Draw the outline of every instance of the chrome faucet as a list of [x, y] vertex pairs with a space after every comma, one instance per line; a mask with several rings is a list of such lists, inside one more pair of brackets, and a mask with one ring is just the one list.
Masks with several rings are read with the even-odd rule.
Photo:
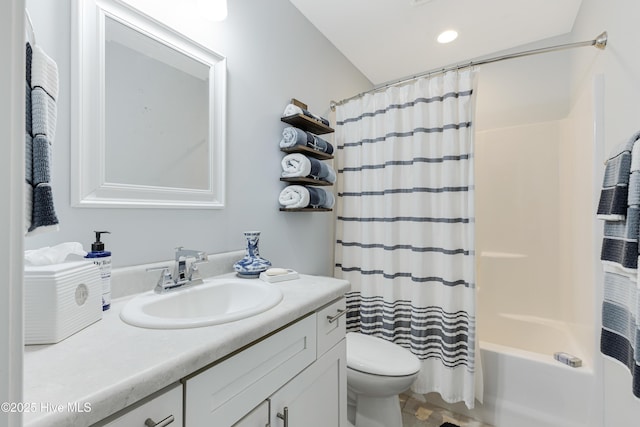
[[[189, 283], [194, 284], [203, 283], [197, 266], [198, 263], [207, 262], [208, 258], [206, 252], [185, 249], [182, 247], [177, 247], [175, 254], [175, 262], [173, 278], [177, 285], [181, 285]], [[188, 260], [193, 257], [193, 261]]]
[[148, 269], [146, 271], [161, 270], [161, 275], [155, 288], [155, 293], [164, 293], [170, 290], [180, 288], [187, 285], [193, 285], [203, 283], [197, 264], [204, 262], [208, 262], [208, 258], [206, 253], [202, 251], [190, 250], [178, 247], [175, 253], [175, 262], [173, 274], [169, 272], [170, 268], [166, 266]]

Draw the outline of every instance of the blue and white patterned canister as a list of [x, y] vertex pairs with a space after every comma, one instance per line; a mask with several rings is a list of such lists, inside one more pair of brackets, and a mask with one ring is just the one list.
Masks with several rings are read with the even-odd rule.
[[234, 263], [234, 268], [237, 274], [242, 277], [254, 278], [259, 276], [260, 273], [271, 267], [271, 262], [261, 257], [259, 253], [259, 245], [260, 231], [247, 231], [243, 233], [247, 241], [247, 245], [244, 258]]

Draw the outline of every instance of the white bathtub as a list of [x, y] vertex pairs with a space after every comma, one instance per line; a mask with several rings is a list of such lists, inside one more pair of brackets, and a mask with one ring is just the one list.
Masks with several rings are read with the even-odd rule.
[[[451, 405], [443, 402], [435, 392], [427, 395], [427, 400], [437, 405], [447, 407], [455, 412], [467, 415], [497, 427], [575, 427], [600, 426], [597, 399], [601, 399], [601, 391], [597, 390], [594, 372], [589, 358], [579, 352], [570, 327], [559, 322], [532, 317], [508, 314], [496, 315], [492, 326], [480, 323], [480, 351], [484, 382], [484, 397], [483, 404], [476, 403], [476, 407], [470, 411], [461, 403]], [[583, 367], [573, 369], [554, 360], [553, 353], [557, 351], [569, 352], [583, 358]]]

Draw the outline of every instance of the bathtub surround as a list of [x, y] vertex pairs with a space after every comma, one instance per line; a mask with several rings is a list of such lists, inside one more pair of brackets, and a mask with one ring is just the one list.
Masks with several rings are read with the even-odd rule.
[[352, 282], [352, 291], [348, 295], [348, 330], [376, 335], [408, 348], [421, 359], [421, 373], [412, 388], [417, 393], [438, 392], [449, 402], [462, 401], [472, 409], [476, 398], [482, 400], [481, 381], [475, 382], [479, 367], [476, 363], [473, 153], [474, 90], [476, 70], [466, 70], [418, 80], [402, 87], [392, 87], [383, 92], [365, 95], [337, 107], [336, 114], [337, 126], [338, 212], [335, 274]]
[[597, 214], [599, 218], [605, 220], [601, 259], [603, 263], [604, 275], [604, 298], [602, 306], [601, 352], [627, 366], [632, 375], [632, 389], [635, 396], [640, 398], [640, 349], [638, 339], [640, 332], [640, 307], [637, 300], [638, 296], [637, 284], [638, 280], [638, 236], [640, 220], [640, 143], [636, 143], [640, 137], [640, 132], [637, 132], [625, 143], [616, 148], [607, 161], [604, 177], [603, 188]]

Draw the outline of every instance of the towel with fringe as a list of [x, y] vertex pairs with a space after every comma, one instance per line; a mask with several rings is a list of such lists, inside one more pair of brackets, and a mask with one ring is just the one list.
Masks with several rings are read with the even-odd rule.
[[48, 231], [58, 230], [58, 221], [53, 202], [53, 196], [50, 181], [50, 172], [52, 153], [52, 145], [56, 133], [58, 85], [58, 71], [57, 64], [38, 46], [32, 46], [27, 42], [26, 49], [26, 92], [25, 167], [25, 208], [26, 236]]
[[336, 181], [336, 174], [333, 168], [327, 164], [317, 159], [309, 157], [299, 153], [287, 154], [282, 160], [281, 164], [283, 171], [281, 176], [289, 178], [292, 177], [308, 177], [333, 183]]
[[282, 135], [283, 137], [280, 143], [280, 148], [289, 148], [298, 145], [305, 146], [317, 151], [319, 151], [328, 154], [332, 154], [334, 150], [333, 146], [325, 140], [313, 134], [294, 127], [286, 127], [283, 131]]
[[640, 398], [640, 306], [638, 302], [638, 242], [640, 231], [640, 144], [638, 131], [627, 142], [616, 148], [607, 162], [603, 185], [597, 215], [605, 221], [601, 256], [604, 272], [604, 296], [602, 306], [602, 324], [600, 342], [601, 353], [624, 364], [632, 374], [632, 390], [634, 395]]
[[290, 185], [283, 189], [279, 196], [279, 202], [283, 207], [288, 209], [312, 207], [315, 208], [332, 208], [335, 202], [334, 194], [322, 188], [308, 186], [294, 185]]
[[327, 126], [330, 126], [330, 122], [327, 119], [312, 113], [307, 110], [293, 104], [288, 104], [285, 108], [282, 117], [286, 117], [301, 114], [321, 122], [322, 123]]

